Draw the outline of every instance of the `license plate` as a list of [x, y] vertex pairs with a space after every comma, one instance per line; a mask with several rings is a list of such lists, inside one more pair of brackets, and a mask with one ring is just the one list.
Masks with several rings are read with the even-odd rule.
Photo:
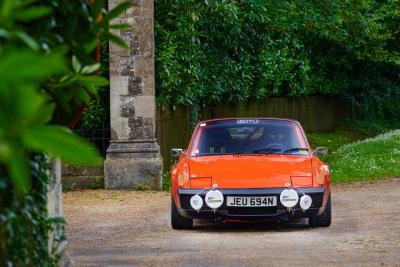
[[277, 204], [277, 197], [275, 196], [264, 196], [248, 197], [244, 197], [228, 196], [227, 199], [227, 206], [240, 207], [265, 207], [276, 206]]

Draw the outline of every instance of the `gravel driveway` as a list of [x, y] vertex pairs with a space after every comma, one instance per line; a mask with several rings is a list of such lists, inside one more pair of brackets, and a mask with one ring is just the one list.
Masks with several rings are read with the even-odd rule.
[[194, 230], [179, 231], [171, 230], [169, 216], [170, 197], [168, 193], [160, 192], [109, 191], [101, 190], [71, 191], [64, 194], [64, 209], [67, 222], [66, 233], [69, 242], [68, 249], [77, 266], [237, 266], [285, 266], [289, 265], [304, 266], [400, 266], [400, 178], [376, 182], [333, 186], [332, 200], [333, 208], [333, 222], [330, 228], [309, 228], [305, 221], [287, 225], [271, 224], [220, 224], [216, 225], [198, 224]]

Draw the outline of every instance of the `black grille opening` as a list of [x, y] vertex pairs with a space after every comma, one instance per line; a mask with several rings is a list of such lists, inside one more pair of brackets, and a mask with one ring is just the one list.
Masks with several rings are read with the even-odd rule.
[[254, 215], [271, 214], [275, 214], [277, 211], [277, 207], [229, 207], [228, 209], [228, 213], [234, 215]]

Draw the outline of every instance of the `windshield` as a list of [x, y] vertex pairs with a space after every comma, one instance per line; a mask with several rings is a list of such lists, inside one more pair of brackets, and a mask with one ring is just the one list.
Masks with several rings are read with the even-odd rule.
[[200, 124], [193, 142], [191, 149], [190, 156], [224, 155], [225, 154], [284, 154], [309, 155], [309, 151], [301, 129], [297, 123], [290, 121], [251, 119], [237, 119], [233, 120], [229, 120], [213, 121]]

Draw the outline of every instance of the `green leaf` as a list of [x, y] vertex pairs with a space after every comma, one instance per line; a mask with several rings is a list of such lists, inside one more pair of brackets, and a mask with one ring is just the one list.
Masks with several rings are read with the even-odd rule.
[[[15, 108], [15, 112], [14, 114], [16, 119], [24, 121], [24, 124], [28, 125], [34, 123], [38, 120], [43, 119], [41, 118], [38, 119], [38, 112], [46, 103], [47, 95], [39, 92], [35, 86], [29, 83], [28, 83], [18, 86], [13, 90], [14, 94], [14, 98], [18, 99], [18, 105], [14, 104]], [[43, 114], [39, 115], [43, 117]]]
[[78, 78], [78, 81], [85, 85], [102, 86], [107, 86], [109, 83], [110, 82], [106, 79], [100, 76], [96, 76], [92, 75], [93, 76], [82, 76]]
[[26, 0], [22, 1], [18, 1], [18, 5], [17, 3], [18, 8], [23, 8], [33, 4], [35, 2], [37, 2], [37, 0]]
[[103, 0], [95, 0], [92, 5], [92, 14], [95, 20], [96, 19], [97, 19], [101, 12], [101, 11], [105, 5], [105, 1]]
[[0, 37], [5, 38], [9, 37], [9, 33], [6, 29], [0, 28]]
[[65, 75], [63, 76], [62, 76], [58, 82], [60, 84], [66, 82], [69, 78], [70, 80], [70, 76], [69, 75]]
[[37, 126], [27, 129], [23, 137], [25, 144], [32, 149], [37, 151], [46, 152], [67, 162], [70, 163], [82, 165], [99, 165], [102, 159], [96, 148], [84, 139], [72, 133], [68, 128], [60, 126], [50, 125], [45, 125], [43, 126]]
[[116, 7], [111, 10], [104, 16], [103, 20], [104, 22], [108, 22], [116, 18], [121, 14], [127, 10], [125, 9], [127, 9], [133, 5], [130, 1], [124, 1], [116, 6]]
[[35, 112], [37, 113], [35, 123], [38, 124], [44, 124], [48, 123], [52, 119], [56, 106], [54, 103], [49, 103], [45, 105], [43, 105]]
[[12, 10], [14, 6], [15, 2], [14, 1], [16, 0], [2, 0], [4, 1], [0, 2], [0, 17], [3, 19], [8, 17]]
[[108, 33], [108, 37], [110, 41], [123, 48], [129, 48], [128, 44], [121, 38], [118, 36], [111, 33]]
[[82, 99], [86, 104], [90, 102], [90, 96], [87, 91], [82, 89], [83, 90], [80, 90], [81, 101]]
[[89, 53], [93, 51], [96, 47], [99, 42], [98, 38], [96, 37], [94, 38], [93, 39], [89, 41], [84, 44], [84, 51], [87, 53]]
[[56, 54], [65, 56], [68, 52], [70, 48], [69, 49], [68, 45], [64, 44], [59, 44], [61, 45], [57, 45], [53, 47], [52, 46], [52, 51], [55, 55]]
[[52, 13], [52, 9], [51, 8], [42, 6], [43, 7], [38, 6], [34, 6], [29, 8], [17, 11], [14, 15], [15, 18], [20, 21], [28, 21], [36, 19], [43, 17]]
[[29, 35], [26, 33], [22, 31], [18, 31], [13, 34], [16, 36], [22, 41], [26, 44], [31, 48], [36, 51], [39, 50], [39, 46], [37, 42]]
[[86, 87], [87, 91], [95, 95], [96, 95], [98, 91], [98, 87], [93, 85], [94, 84], [86, 84]]
[[128, 29], [132, 28], [132, 25], [127, 23], [123, 23], [119, 24], [114, 24], [109, 26], [110, 29], [117, 29], [121, 30]]
[[9, 143], [0, 142], [0, 162], [5, 162], [8, 160], [6, 159], [12, 158], [12, 153], [13, 149], [11, 148]]
[[89, 65], [82, 68], [81, 73], [84, 74], [88, 74], [92, 73], [96, 71], [100, 68], [100, 64], [98, 63], [94, 63], [96, 64]]
[[73, 70], [77, 73], [79, 73], [82, 67], [78, 59], [74, 54], [72, 57], [72, 64]]
[[65, 69], [62, 57], [56, 54], [45, 55], [34, 52], [34, 51], [20, 50], [4, 54], [3, 53], [0, 63], [0, 80], [3, 86], [7, 84], [25, 83], [27, 81], [37, 81], [59, 72]]

